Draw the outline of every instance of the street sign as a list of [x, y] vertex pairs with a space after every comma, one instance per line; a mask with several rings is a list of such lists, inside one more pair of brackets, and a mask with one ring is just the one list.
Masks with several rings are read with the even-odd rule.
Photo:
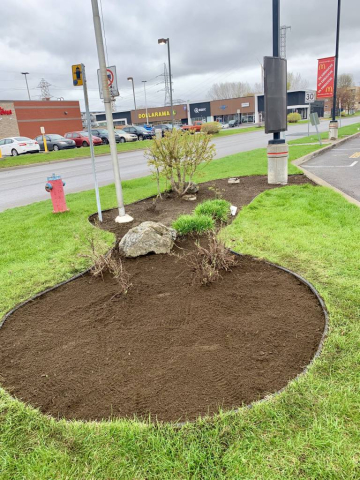
[[83, 84], [82, 65], [80, 64], [76, 64], [78, 65], [72, 65], [72, 69], [73, 85], [76, 86], [82, 86]]
[[41, 134], [45, 134], [45, 128], [42, 126], [40, 126], [40, 130]]
[[319, 125], [320, 122], [318, 116], [317, 112], [315, 112], [310, 114], [310, 119], [311, 123], [313, 126], [318, 125]]
[[310, 91], [306, 91], [308, 92], [305, 92], [305, 103], [311, 103], [315, 102], [316, 98], [316, 96], [315, 92]]
[[[107, 67], [106, 71], [107, 75], [110, 94], [113, 97], [119, 96], [119, 94], [117, 82], [116, 67], [114, 66], [110, 66], [112, 67]], [[100, 96], [103, 100], [103, 92], [101, 79], [100, 75], [100, 71], [99, 68], [97, 72], [98, 74], [98, 79]]]

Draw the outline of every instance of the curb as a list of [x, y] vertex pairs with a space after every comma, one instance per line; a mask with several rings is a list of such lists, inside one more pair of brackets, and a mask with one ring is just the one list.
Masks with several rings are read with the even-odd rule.
[[330, 145], [304, 156], [291, 162], [294, 165], [300, 169], [304, 174], [308, 178], [318, 185], [329, 188], [343, 196], [348, 202], [360, 207], [360, 201], [357, 200], [336, 187], [335, 187], [306, 169], [307, 168], [300, 166], [304, 163], [316, 157], [321, 155], [330, 150], [344, 143], [349, 140], [356, 138], [360, 136], [360, 131], [354, 134], [335, 141]]

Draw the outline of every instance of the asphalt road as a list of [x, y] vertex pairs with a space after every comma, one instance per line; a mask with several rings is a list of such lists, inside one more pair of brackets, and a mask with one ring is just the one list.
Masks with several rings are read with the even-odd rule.
[[[44, 189], [47, 177], [54, 172], [61, 175], [66, 184], [65, 191], [69, 193], [77, 192], [93, 188], [93, 183], [91, 159], [83, 159], [31, 166], [3, 171], [0, 170], [0, 211], [19, 206], [30, 204], [34, 202], [49, 199], [50, 195]], [[265, 135], [263, 130], [253, 132], [216, 138], [214, 141], [217, 152], [216, 159], [236, 153], [266, 146], [271, 135]], [[150, 173], [142, 151], [134, 151], [119, 154], [118, 156], [122, 179], [124, 180], [141, 177]], [[107, 185], [113, 182], [113, 174], [110, 156], [96, 157], [96, 165], [98, 182], [100, 186]], [[307, 136], [307, 124], [289, 126], [287, 140]], [[342, 125], [357, 123], [360, 118], [342, 119]], [[320, 131], [328, 131], [328, 121], [320, 123]]]
[[302, 164], [301, 167], [316, 175], [350, 196], [360, 201], [360, 136], [344, 143], [309, 161]]

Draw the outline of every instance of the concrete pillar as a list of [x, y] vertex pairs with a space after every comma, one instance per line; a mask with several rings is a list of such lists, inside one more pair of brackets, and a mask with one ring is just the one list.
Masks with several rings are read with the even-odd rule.
[[282, 143], [280, 144], [268, 144], [267, 150], [268, 164], [268, 184], [281, 184], [283, 185], [288, 183], [288, 143]]
[[338, 139], [338, 121], [336, 120], [334, 121], [330, 121], [329, 128], [329, 138], [330, 140], [334, 140]]

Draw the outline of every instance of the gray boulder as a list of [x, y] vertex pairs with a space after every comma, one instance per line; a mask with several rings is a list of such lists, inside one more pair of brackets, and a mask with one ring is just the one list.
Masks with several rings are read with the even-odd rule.
[[128, 231], [121, 240], [119, 246], [119, 250], [121, 254], [127, 257], [136, 257], [147, 254], [152, 252], [158, 254], [169, 253], [173, 247], [174, 241], [176, 238], [176, 231], [160, 223], [150, 221], [146, 221]]

